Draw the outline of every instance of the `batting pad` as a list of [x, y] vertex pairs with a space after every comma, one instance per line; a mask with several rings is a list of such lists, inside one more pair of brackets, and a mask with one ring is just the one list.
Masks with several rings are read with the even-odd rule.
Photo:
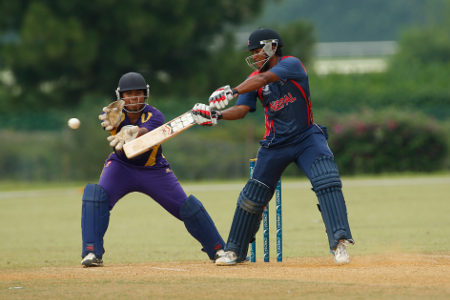
[[273, 190], [264, 184], [254, 179], [250, 179], [240, 194], [231, 227], [230, 232], [225, 250], [229, 251], [230, 250], [235, 252], [238, 257], [238, 261], [244, 261], [247, 255], [249, 244], [254, 238], [255, 235], [259, 228], [261, 221], [261, 216], [265, 206], [268, 204], [273, 195]]
[[191, 194], [180, 207], [180, 216], [183, 221], [188, 232], [203, 246], [203, 250], [206, 252], [210, 259], [214, 259], [215, 255], [217, 251], [224, 248], [225, 243], [219, 233], [213, 221], [200, 201]]
[[314, 190], [318, 198], [320, 209], [328, 237], [330, 249], [335, 250], [340, 239], [345, 239], [353, 242], [348, 220], [346, 206], [341, 187], [342, 186], [337, 166], [332, 157], [327, 156], [323, 156], [316, 159], [312, 165], [311, 170], [311, 177], [310, 179]]
[[81, 220], [82, 234], [82, 257], [91, 252], [95, 254], [97, 258], [101, 258], [104, 252], [103, 243], [103, 237], [108, 227], [110, 214], [108, 200], [108, 196], [103, 188], [96, 184], [87, 184], [84, 190], [82, 201], [82, 216]]

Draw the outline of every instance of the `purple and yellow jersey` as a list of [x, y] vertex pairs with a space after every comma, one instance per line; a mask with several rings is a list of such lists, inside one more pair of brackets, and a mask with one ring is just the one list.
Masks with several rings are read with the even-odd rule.
[[[115, 152], [111, 154], [110, 158], [117, 158], [125, 162], [135, 165], [141, 166], [161, 168], [169, 166], [168, 162], [162, 154], [162, 149], [161, 145], [157, 145], [148, 151], [132, 159], [128, 159], [123, 151], [118, 151], [114, 150]], [[146, 104], [139, 118], [135, 124], [132, 124], [124, 110], [123, 112], [121, 122], [117, 129], [109, 131], [111, 135], [114, 135], [120, 131], [123, 126], [130, 125], [134, 125], [140, 128], [144, 127], [150, 131], [164, 124], [164, 115], [157, 109], [147, 104]]]
[[[268, 148], [274, 146], [296, 142], [302, 132], [308, 129], [313, 123], [313, 116], [311, 106], [309, 86], [308, 78], [306, 70], [301, 62], [298, 58], [291, 56], [281, 57], [277, 65], [269, 70], [275, 74], [281, 79], [268, 84], [258, 90], [240, 95], [235, 105], [246, 105], [250, 107], [251, 112], [256, 111], [256, 99], [259, 98], [265, 111], [265, 134], [263, 138], [260, 142], [261, 146]], [[250, 77], [259, 74], [257, 70], [250, 75]]]

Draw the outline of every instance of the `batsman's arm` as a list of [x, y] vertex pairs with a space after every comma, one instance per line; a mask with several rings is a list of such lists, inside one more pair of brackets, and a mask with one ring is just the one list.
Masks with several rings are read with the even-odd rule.
[[246, 80], [244, 81], [236, 87], [234, 89], [240, 94], [246, 93], [258, 90], [260, 88], [272, 82], [278, 81], [279, 77], [274, 73], [270, 71], [266, 71], [250, 77]]
[[221, 119], [228, 120], [235, 120], [244, 118], [250, 110], [250, 107], [246, 105], [236, 105], [229, 108], [219, 112], [220, 115], [221, 113]]

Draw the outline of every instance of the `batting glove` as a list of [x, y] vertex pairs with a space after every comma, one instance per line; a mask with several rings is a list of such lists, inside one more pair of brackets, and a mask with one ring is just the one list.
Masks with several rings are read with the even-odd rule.
[[213, 92], [209, 98], [209, 105], [211, 108], [222, 109], [226, 107], [229, 104], [227, 103], [239, 95], [236, 89], [231, 89], [229, 85], [222, 87]]
[[105, 128], [105, 130], [111, 130], [118, 126], [120, 124], [122, 115], [122, 110], [124, 106], [125, 102], [123, 100], [119, 100], [113, 102], [106, 107], [103, 108], [103, 113], [98, 116], [101, 121], [101, 126]]
[[136, 138], [137, 134], [138, 134], [139, 128], [138, 126], [128, 125], [122, 128], [116, 135], [113, 135], [106, 138], [110, 142], [110, 146], [115, 148], [116, 150], [121, 151], [123, 147], [124, 144]]
[[205, 104], [200, 103], [196, 103], [198, 104], [195, 104], [192, 110], [192, 114], [195, 122], [200, 125], [205, 126], [213, 126], [217, 124], [218, 112], [214, 111], [211, 111], [210, 107]]

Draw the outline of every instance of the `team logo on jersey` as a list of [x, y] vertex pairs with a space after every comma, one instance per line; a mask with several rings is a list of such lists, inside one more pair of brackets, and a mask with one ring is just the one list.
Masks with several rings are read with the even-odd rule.
[[266, 85], [262, 87], [262, 93], [263, 95], [267, 95], [271, 93], [270, 88], [269, 90], [269, 85]]

